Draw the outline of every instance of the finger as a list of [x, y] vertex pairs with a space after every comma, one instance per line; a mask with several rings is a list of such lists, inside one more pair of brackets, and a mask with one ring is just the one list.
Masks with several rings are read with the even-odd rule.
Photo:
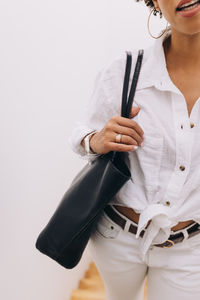
[[[123, 134], [122, 135], [120, 143], [122, 144], [131, 145], [133, 145], [138, 146], [137, 141], [133, 138], [127, 135]], [[115, 142], [116, 142], [116, 133], [113, 133], [112, 137], [112, 141]]]
[[117, 119], [116, 117], [116, 123], [121, 126], [130, 128], [136, 130], [138, 134], [142, 137], [144, 135], [144, 131], [143, 130], [139, 125], [138, 123], [133, 120], [126, 118], [122, 117], [118, 117]]
[[131, 108], [130, 117], [135, 117], [133, 116], [137, 115], [140, 110], [140, 107], [133, 107]]
[[139, 146], [142, 143], [143, 139], [138, 133], [136, 130], [129, 127], [119, 126], [121, 125], [117, 125], [113, 126], [113, 129], [116, 134], [120, 133], [120, 134], [124, 135], [129, 136], [134, 139], [137, 143]]
[[134, 145], [127, 145], [119, 143], [111, 142], [109, 144], [111, 150], [112, 148], [112, 151], [127, 152], [132, 151], [137, 149], [138, 147]]

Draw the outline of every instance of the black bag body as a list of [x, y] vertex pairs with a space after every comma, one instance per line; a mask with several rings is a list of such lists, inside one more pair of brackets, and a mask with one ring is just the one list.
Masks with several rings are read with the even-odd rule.
[[[104, 208], [122, 187], [131, 177], [131, 174], [128, 165], [128, 157], [127, 152], [120, 152], [113, 151], [99, 156], [94, 160], [86, 165], [76, 176], [61, 200], [57, 208], [48, 223], [38, 236], [35, 246], [39, 251], [48, 256], [67, 269], [72, 269], [78, 264], [83, 254], [84, 250]], [[139, 50], [128, 101], [127, 97], [132, 58], [131, 53], [127, 52], [126, 70], [125, 72], [122, 99], [121, 115], [124, 117], [129, 117], [130, 112], [132, 105], [141, 65], [143, 56], [143, 50]]]

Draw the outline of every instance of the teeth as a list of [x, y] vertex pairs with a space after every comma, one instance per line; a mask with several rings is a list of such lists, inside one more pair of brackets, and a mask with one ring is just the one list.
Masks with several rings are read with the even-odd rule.
[[196, 0], [193, 0], [191, 1], [187, 3], [186, 3], [179, 8], [187, 7], [189, 5], [193, 4], [197, 2]]
[[191, 1], [187, 3], [186, 3], [180, 7], [178, 8], [181, 8], [188, 7], [188, 6], [199, 2], [200, 1], [193, 0]]
[[194, 5], [190, 6], [192, 7], [183, 8], [182, 10], [187, 11], [187, 10], [191, 10], [200, 5], [198, 4]]

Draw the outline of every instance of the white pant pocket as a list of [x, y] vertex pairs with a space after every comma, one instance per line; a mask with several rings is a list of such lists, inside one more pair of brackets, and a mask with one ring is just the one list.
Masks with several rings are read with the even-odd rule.
[[109, 218], [105, 213], [104, 211], [102, 214], [102, 215], [99, 220], [96, 226], [96, 233], [104, 237], [104, 238], [108, 238], [113, 239], [117, 237], [119, 233], [122, 229], [122, 228], [111, 220]]

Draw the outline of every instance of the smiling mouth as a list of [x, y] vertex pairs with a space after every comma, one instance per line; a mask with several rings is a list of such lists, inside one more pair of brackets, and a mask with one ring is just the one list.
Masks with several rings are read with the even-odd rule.
[[[187, 6], [188, 7], [195, 6], [193, 5], [200, 4], [200, 0], [197, 0], [199, 1], [195, 1], [197, 2]], [[182, 7], [179, 7], [175, 10], [178, 11], [185, 10], [183, 9], [187, 7], [180, 8]]]

